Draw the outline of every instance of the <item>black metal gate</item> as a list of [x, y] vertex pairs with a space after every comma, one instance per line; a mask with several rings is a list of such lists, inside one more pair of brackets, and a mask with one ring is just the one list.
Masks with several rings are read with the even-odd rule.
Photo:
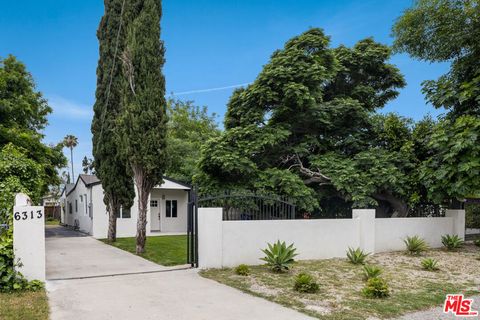
[[203, 195], [199, 196], [193, 188], [189, 193], [187, 228], [187, 249], [188, 263], [193, 267], [198, 267], [199, 254], [198, 251], [198, 207], [215, 207], [223, 209], [223, 221], [240, 220], [287, 220], [296, 218], [296, 207], [287, 198], [270, 194], [242, 193], [232, 193], [227, 191], [222, 194], [213, 195]]
[[284, 220], [295, 219], [295, 205], [291, 203], [288, 198], [270, 194], [242, 193], [236, 193], [226, 192], [222, 194], [213, 195], [205, 195], [198, 199], [198, 207], [217, 207], [223, 209], [223, 221], [241, 220]]
[[189, 191], [188, 211], [187, 214], [187, 260], [189, 264], [193, 267], [198, 267], [198, 213], [197, 196], [194, 190]]
[[473, 240], [480, 239], [480, 199], [476, 198], [477, 199], [466, 199], [465, 208], [466, 213], [465, 230], [465, 240]]

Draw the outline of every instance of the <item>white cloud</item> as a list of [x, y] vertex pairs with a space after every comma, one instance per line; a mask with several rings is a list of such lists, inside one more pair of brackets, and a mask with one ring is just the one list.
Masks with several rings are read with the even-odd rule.
[[74, 119], [85, 120], [91, 120], [93, 116], [93, 106], [82, 104], [63, 98], [59, 96], [48, 96], [48, 104], [52, 107], [53, 111], [52, 115], [53, 117]]

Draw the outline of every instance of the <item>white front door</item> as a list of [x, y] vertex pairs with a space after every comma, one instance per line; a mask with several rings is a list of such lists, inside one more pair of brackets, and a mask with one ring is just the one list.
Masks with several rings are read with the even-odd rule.
[[150, 202], [150, 219], [151, 231], [160, 231], [160, 227], [161, 207], [161, 200], [159, 199], [154, 199], [152, 198]]

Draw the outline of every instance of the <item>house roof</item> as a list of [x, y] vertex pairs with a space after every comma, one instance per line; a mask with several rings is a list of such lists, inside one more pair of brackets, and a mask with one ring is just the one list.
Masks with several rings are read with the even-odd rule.
[[163, 176], [164, 183], [163, 184], [155, 187], [155, 188], [162, 189], [175, 189], [188, 190], [192, 189], [192, 186], [175, 179], [168, 177]]
[[88, 187], [95, 184], [101, 183], [97, 176], [96, 175], [80, 174], [79, 176], [80, 180], [81, 178], [87, 187]]
[[[101, 183], [100, 179], [96, 175], [80, 174], [75, 184], [67, 184], [65, 187], [66, 196], [68, 196], [76, 187], [79, 181], [82, 180], [86, 187], [90, 187]], [[171, 189], [186, 190], [190, 190], [192, 187], [189, 185], [173, 179], [167, 177], [163, 177], [164, 183], [161, 185], [155, 187], [155, 189]]]
[[65, 184], [61, 194], [65, 193], [65, 195], [68, 195], [73, 188], [74, 188], [75, 184], [69, 183], [71, 184]]

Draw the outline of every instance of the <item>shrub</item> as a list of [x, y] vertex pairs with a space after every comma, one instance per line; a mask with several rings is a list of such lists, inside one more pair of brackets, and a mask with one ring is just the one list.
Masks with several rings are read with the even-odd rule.
[[478, 239], [474, 241], [474, 244], [479, 247], [480, 247], [480, 239]]
[[370, 278], [367, 282], [365, 287], [362, 291], [362, 292], [366, 297], [371, 298], [384, 298], [389, 296], [389, 290], [388, 285], [384, 279], [377, 277], [373, 278]]
[[404, 241], [405, 245], [406, 243], [407, 252], [412, 255], [418, 255], [425, 251], [427, 251], [429, 248], [428, 244], [426, 243], [424, 239], [423, 239], [418, 236], [413, 236], [411, 237], [407, 237]]
[[368, 281], [368, 280], [372, 278], [376, 278], [380, 276], [380, 275], [383, 271], [380, 267], [374, 266], [365, 265], [364, 268], [363, 272], [364, 274], [364, 280]]
[[365, 253], [364, 251], [359, 248], [355, 249], [349, 247], [349, 248], [347, 251], [347, 257], [349, 261], [353, 264], [364, 264], [365, 262], [365, 260], [369, 254], [370, 253]]
[[241, 264], [235, 268], [235, 272], [237, 275], [248, 276], [250, 274], [250, 270], [248, 266], [244, 264]]
[[430, 271], [436, 271], [440, 269], [437, 267], [438, 261], [434, 259], [431, 258], [427, 258], [423, 260], [422, 259], [421, 264], [423, 269]]
[[447, 235], [449, 234], [442, 236], [442, 243], [449, 251], [455, 250], [463, 246], [464, 242], [458, 235]]
[[304, 273], [299, 273], [295, 278], [294, 290], [299, 292], [308, 293], [314, 293], [318, 292], [319, 288], [319, 286], [310, 274]]
[[297, 256], [296, 250], [291, 243], [288, 247], [285, 243], [278, 240], [275, 244], [268, 244], [268, 248], [262, 250], [266, 256], [260, 260], [265, 261], [270, 268], [275, 272], [279, 272], [288, 271], [294, 261], [293, 257]]

